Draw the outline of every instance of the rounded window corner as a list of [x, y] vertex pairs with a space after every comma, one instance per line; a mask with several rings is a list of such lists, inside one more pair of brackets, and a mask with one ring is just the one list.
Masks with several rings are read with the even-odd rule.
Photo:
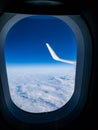
[[[76, 39], [77, 47], [77, 55], [75, 69], [75, 77], [74, 90], [68, 102], [64, 105], [58, 109], [51, 111], [40, 113], [33, 113], [29, 111], [25, 111], [19, 108], [15, 105], [10, 97], [11, 96], [10, 94], [8, 85], [9, 85], [8, 79], [8, 75], [7, 71], [5, 58], [4, 49], [5, 40], [11, 28], [13, 28], [17, 22], [18, 22], [29, 17], [36, 16], [38, 15], [26, 15], [6, 13], [1, 19], [2, 22], [0, 28], [0, 42], [1, 40], [0, 49], [0, 53], [1, 59], [0, 66], [1, 70], [0, 71], [2, 84], [3, 86], [3, 90], [5, 98], [4, 101], [5, 99], [8, 108], [12, 114], [13, 115], [19, 120], [24, 122], [33, 123], [45, 123], [54, 121], [59, 120], [65, 117], [70, 116], [71, 118], [71, 114], [74, 113], [74, 115], [72, 118], [77, 115], [78, 112], [79, 113], [84, 105], [86, 99], [86, 95], [88, 90], [88, 84], [90, 75], [91, 61], [92, 60], [91, 55], [92, 51], [90, 34], [88, 29], [84, 21], [81, 17], [80, 15], [75, 15], [51, 16], [58, 19], [66, 23], [71, 29]], [[52, 48], [52, 44], [47, 44], [47, 49], [53, 50], [52, 52], [55, 50]], [[20, 87], [17, 88], [20, 90]], [[78, 105], [79, 103], [80, 101], [80, 105]], [[77, 114], [75, 111], [77, 110]], [[60, 78], [64, 78], [64, 75], [63, 77]], [[4, 73], [3, 75], [1, 74]], [[85, 81], [86, 78], [86, 83]], [[6, 93], [5, 91], [6, 89]]]

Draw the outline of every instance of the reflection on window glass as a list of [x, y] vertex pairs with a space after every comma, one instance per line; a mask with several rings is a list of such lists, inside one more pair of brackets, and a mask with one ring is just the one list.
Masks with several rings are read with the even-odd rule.
[[8, 80], [9, 88], [12, 101], [14, 102], [16, 106], [25, 111], [35, 113], [50, 112], [58, 109], [65, 105], [71, 98], [74, 92], [75, 82], [76, 61], [77, 53], [77, 45], [74, 33], [73, 32], [69, 26], [63, 21], [56, 17], [50, 16], [29, 16], [25, 18], [24, 18], [13, 25], [13, 26], [8, 33], [6, 37], [4, 50], [5, 54], [5, 58]]

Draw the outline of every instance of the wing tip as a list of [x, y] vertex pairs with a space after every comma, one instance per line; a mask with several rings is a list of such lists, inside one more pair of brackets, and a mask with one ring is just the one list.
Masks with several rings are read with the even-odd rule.
[[50, 43], [46, 43], [47, 47], [49, 44]]

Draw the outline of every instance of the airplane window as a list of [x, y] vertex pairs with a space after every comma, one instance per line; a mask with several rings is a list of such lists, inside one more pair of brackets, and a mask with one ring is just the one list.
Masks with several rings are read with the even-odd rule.
[[76, 62], [77, 64], [77, 42], [74, 33], [68, 24], [59, 18], [54, 16], [36, 15], [38, 16], [29, 16], [22, 19], [17, 22], [11, 27], [6, 36], [4, 48], [5, 59], [8, 81], [9, 89], [11, 98], [14, 104], [21, 109], [28, 112], [35, 113], [39, 113], [50, 112], [56, 110], [57, 110], [66, 104], [71, 98], [74, 92], [75, 88]]

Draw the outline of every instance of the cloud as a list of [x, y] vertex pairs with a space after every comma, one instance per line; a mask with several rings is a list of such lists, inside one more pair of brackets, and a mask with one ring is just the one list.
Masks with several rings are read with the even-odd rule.
[[[51, 71], [45, 70], [44, 74], [43, 71], [43, 69], [41, 67], [39, 73], [34, 70], [36, 69], [31, 67], [31, 68], [13, 67], [8, 67], [7, 69], [9, 85], [10, 93], [12, 100], [16, 105], [17, 106], [23, 110], [34, 113], [47, 112], [56, 110], [60, 108], [66, 104], [70, 99], [72, 96], [74, 92], [75, 78], [75, 69], [74, 67], [64, 68], [64, 67], [60, 69], [61, 68], [54, 68], [56, 67], [51, 68]], [[59, 70], [61, 71], [56, 71]]]

